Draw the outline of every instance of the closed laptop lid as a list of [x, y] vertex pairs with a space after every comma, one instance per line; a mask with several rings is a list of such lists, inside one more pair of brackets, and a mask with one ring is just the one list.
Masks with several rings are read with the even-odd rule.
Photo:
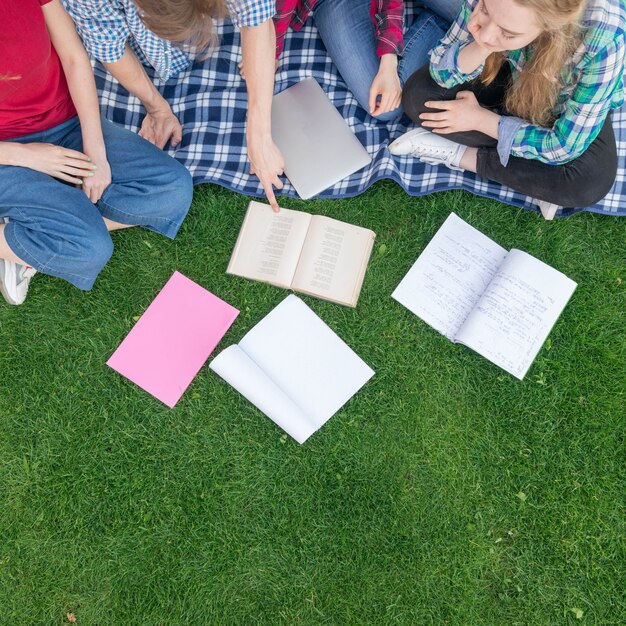
[[301, 197], [308, 199], [369, 164], [371, 157], [349, 127], [344, 119], [315, 80], [310, 77], [274, 96], [272, 107], [272, 135], [275, 143], [282, 153], [285, 163], [285, 173]]

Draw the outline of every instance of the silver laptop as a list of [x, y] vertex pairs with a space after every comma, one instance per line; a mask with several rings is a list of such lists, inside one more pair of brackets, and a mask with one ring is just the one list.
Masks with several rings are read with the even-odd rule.
[[274, 141], [284, 157], [286, 174], [301, 198], [308, 199], [369, 164], [371, 157], [349, 127], [344, 119], [315, 80], [310, 77], [274, 96], [272, 107], [272, 133]]

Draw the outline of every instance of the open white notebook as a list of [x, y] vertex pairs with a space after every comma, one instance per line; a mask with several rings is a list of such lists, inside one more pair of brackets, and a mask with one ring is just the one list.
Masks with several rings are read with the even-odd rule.
[[450, 340], [466, 345], [521, 380], [525, 375], [556, 321], [576, 288], [576, 283], [560, 272], [522, 251], [514, 249], [509, 252], [457, 216], [452, 212], [391, 296]]
[[261, 281], [352, 307], [356, 306], [375, 237], [374, 231], [323, 216], [283, 208], [276, 214], [270, 206], [251, 200], [226, 272]]
[[374, 375], [374, 371], [301, 300], [296, 295], [289, 295], [236, 344], [225, 349], [211, 362], [210, 367], [298, 442], [303, 443], [327, 421]]

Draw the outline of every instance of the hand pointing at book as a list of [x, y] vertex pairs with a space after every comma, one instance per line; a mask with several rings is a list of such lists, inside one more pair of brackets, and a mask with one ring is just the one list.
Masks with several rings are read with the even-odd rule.
[[281, 211], [275, 198], [274, 187], [282, 190], [283, 184], [279, 177], [283, 174], [284, 168], [284, 161], [281, 152], [274, 143], [270, 135], [265, 137], [258, 137], [249, 132], [248, 141], [248, 152], [250, 160], [250, 173], [258, 177], [264, 190], [270, 205], [275, 212]]

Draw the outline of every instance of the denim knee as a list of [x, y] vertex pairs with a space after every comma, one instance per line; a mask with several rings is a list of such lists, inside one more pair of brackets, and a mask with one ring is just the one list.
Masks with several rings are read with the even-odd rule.
[[172, 168], [172, 174], [167, 183], [165, 183], [160, 191], [159, 197], [165, 207], [170, 207], [172, 211], [188, 210], [191, 204], [193, 195], [193, 180], [189, 171], [181, 164], [173, 159]]
[[92, 238], [92, 243], [89, 250], [90, 264], [99, 272], [104, 267], [111, 257], [113, 253], [114, 246], [110, 235], [108, 231], [104, 233], [99, 233], [97, 237]]
[[91, 288], [97, 276], [112, 256], [113, 252], [113, 241], [103, 224], [103, 228], [86, 232], [84, 237], [66, 240], [67, 257], [65, 261], [68, 266], [67, 271], [83, 278], [85, 282], [76, 285], [87, 290]]
[[187, 169], [178, 162], [173, 160], [171, 174], [158, 191], [158, 200], [162, 210], [162, 217], [169, 221], [169, 227], [162, 230], [161, 233], [171, 238], [175, 237], [186, 216], [191, 204], [193, 196], [193, 180], [191, 175]]
[[87, 291], [91, 289], [98, 275], [112, 256], [113, 250], [113, 242], [103, 222], [101, 228], [86, 230], [76, 237], [70, 236], [62, 238], [62, 246], [59, 252], [51, 256], [49, 260], [42, 265], [33, 265], [43, 273], [58, 277], [66, 280], [81, 290]]
[[110, 220], [130, 225], [140, 225], [173, 239], [176, 235], [190, 207], [193, 194], [192, 178], [186, 168], [166, 154], [160, 152], [150, 155], [155, 157], [143, 171], [144, 177], [140, 171], [135, 179], [118, 182], [114, 181], [104, 193], [98, 205], [102, 215]]

